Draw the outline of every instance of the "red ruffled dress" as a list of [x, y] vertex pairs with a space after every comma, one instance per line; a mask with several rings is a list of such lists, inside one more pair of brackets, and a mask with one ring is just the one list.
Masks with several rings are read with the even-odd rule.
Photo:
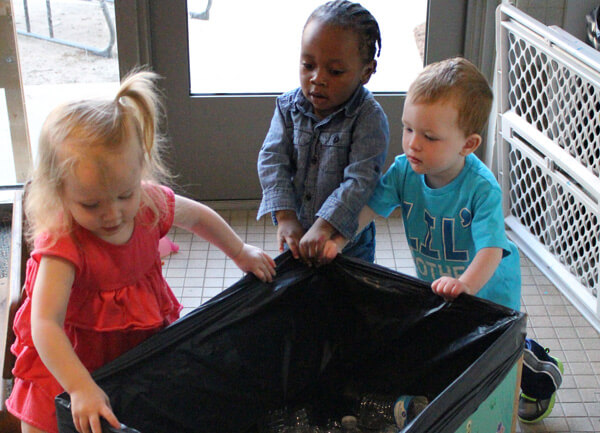
[[135, 228], [129, 241], [123, 245], [114, 245], [106, 242], [79, 226], [75, 226], [72, 234], [62, 237], [52, 245], [46, 235], [35, 240], [35, 247], [27, 264], [25, 287], [27, 295], [15, 318], [14, 325], [16, 339], [10, 350], [18, 357], [13, 372], [15, 378], [14, 388], [6, 404], [11, 413], [29, 424], [50, 433], [58, 433], [54, 399], [63, 389], [46, 368], [35, 349], [31, 335], [31, 296], [41, 258], [45, 255], [62, 257], [74, 264], [76, 273], [65, 318], [64, 329], [81, 361], [91, 372], [119, 356], [178, 318], [182, 308], [162, 275], [158, 246], [160, 238], [167, 234], [173, 222], [174, 214], [174, 192], [166, 187], [146, 186], [151, 194], [161, 192], [166, 195], [167, 209], [161, 212], [159, 223], [152, 225], [153, 213], [148, 207], [142, 207], [136, 218]]

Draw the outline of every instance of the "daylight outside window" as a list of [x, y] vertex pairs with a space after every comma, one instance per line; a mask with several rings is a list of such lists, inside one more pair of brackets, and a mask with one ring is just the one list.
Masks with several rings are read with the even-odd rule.
[[[113, 0], [78, 1], [72, 0], [32, 1], [12, 1], [13, 12], [26, 112], [26, 117], [32, 154], [35, 161], [40, 128], [50, 110], [60, 103], [68, 100], [109, 95], [118, 89], [119, 76]], [[4, 155], [0, 159], [0, 185], [12, 185], [16, 183], [8, 109], [4, 89], [0, 89], [0, 152]]]
[[[190, 74], [191, 78], [190, 93], [195, 94], [278, 94], [299, 86], [299, 65], [301, 33], [305, 22], [310, 14], [324, 0], [262, 0], [258, 1], [236, 0], [188, 0]], [[371, 91], [384, 93], [405, 92], [423, 66], [422, 52], [427, 11], [427, 0], [410, 1], [362, 0], [361, 4], [371, 12], [378, 22], [382, 36], [382, 50], [376, 73], [367, 86]]]

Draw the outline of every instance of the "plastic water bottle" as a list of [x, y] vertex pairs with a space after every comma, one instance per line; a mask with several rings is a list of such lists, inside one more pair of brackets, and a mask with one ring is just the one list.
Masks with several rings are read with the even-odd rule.
[[358, 408], [357, 414], [358, 416], [358, 425], [362, 430], [373, 431], [380, 431], [387, 425], [391, 425], [395, 424], [394, 415], [394, 409], [395, 399], [389, 396], [373, 394], [367, 394], [361, 398]]
[[321, 429], [317, 426], [310, 424], [309, 419], [309, 414], [307, 408], [301, 408], [294, 411], [291, 415], [289, 424], [291, 424], [283, 430], [286, 433], [321, 433]]
[[271, 411], [266, 415], [261, 429], [260, 428], [261, 433], [283, 433], [286, 427], [287, 415], [287, 408], [282, 408], [280, 409], [276, 409]]
[[358, 421], [356, 417], [352, 416], [344, 416], [341, 421], [342, 428], [342, 432], [345, 433], [361, 433], [361, 431], [358, 427]]
[[343, 433], [343, 429], [342, 424], [338, 421], [334, 419], [329, 419], [323, 429], [322, 428], [323, 433]]
[[358, 427], [363, 431], [386, 432], [402, 429], [420, 413], [424, 410], [428, 403], [427, 397], [423, 396], [413, 396], [403, 395], [397, 398], [385, 395], [367, 394], [361, 398], [358, 410]]
[[285, 433], [309, 433], [310, 425], [308, 419], [308, 412], [306, 408], [299, 408], [293, 412], [290, 416], [289, 426], [285, 429]]
[[403, 428], [421, 413], [426, 408], [429, 403], [427, 396], [419, 396], [401, 395], [396, 401], [394, 405], [393, 414], [396, 426], [399, 428]]

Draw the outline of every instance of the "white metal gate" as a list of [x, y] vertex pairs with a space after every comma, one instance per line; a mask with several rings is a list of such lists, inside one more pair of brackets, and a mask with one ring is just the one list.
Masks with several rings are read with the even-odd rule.
[[546, 26], [508, 4], [502, 4], [497, 12], [498, 73], [497, 77], [498, 103], [498, 176], [504, 192], [504, 210], [511, 237], [519, 247], [565, 295], [582, 314], [600, 331], [599, 275], [600, 243], [600, 53], [560, 29]]

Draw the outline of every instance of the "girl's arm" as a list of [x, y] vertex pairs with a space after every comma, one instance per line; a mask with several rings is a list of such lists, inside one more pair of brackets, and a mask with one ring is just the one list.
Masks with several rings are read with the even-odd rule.
[[245, 272], [251, 272], [264, 282], [270, 282], [275, 274], [275, 261], [261, 249], [245, 243], [233, 230], [222, 217], [208, 206], [175, 194], [175, 225], [192, 232], [216, 246], [235, 262], [237, 266]]
[[475, 296], [479, 291], [490, 279], [496, 270], [502, 258], [503, 251], [502, 248], [490, 247], [479, 250], [471, 263], [464, 272], [458, 279], [450, 277], [442, 277], [436, 280], [432, 284], [432, 290], [439, 295], [447, 299], [453, 299], [462, 293], [467, 293]]
[[71, 408], [74, 424], [80, 433], [101, 433], [100, 416], [104, 417], [113, 427], [120, 428], [120, 424], [111, 409], [108, 397], [96, 384], [88, 371], [79, 359], [63, 329], [66, 312], [74, 276], [74, 266], [66, 260], [51, 256], [42, 256], [33, 291], [31, 318], [32, 336], [35, 347], [45, 365], [64, 389], [71, 395]]

